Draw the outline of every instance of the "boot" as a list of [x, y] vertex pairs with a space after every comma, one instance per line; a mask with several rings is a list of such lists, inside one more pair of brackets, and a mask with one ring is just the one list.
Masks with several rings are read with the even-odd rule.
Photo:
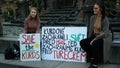
[[91, 58], [90, 62], [90, 66], [87, 68], [97, 68], [99, 67], [95, 64], [94, 63], [94, 58]]
[[94, 66], [93, 64], [89, 64], [91, 65], [87, 68], [98, 68], [98, 66]]

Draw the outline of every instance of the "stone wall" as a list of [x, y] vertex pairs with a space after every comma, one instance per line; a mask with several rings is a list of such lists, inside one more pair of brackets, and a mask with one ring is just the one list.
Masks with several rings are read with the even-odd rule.
[[19, 36], [19, 34], [23, 33], [23, 25], [22, 27], [19, 23], [19, 25], [17, 24], [5, 23], [2, 24], [3, 32], [3, 36]]
[[[10, 36], [8, 37], [15, 36], [19, 36], [19, 34], [23, 33], [24, 28], [23, 24], [13, 24], [9, 22], [4, 22], [3, 24], [2, 22], [3, 35], [4, 36]], [[41, 34], [41, 29], [40, 32]]]

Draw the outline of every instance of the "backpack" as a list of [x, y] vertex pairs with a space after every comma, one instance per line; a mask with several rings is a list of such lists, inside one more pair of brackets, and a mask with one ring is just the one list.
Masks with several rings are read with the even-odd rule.
[[6, 48], [4, 53], [5, 59], [13, 59], [21, 57], [20, 56], [20, 47], [18, 45], [14, 44], [12, 45], [14, 46]]

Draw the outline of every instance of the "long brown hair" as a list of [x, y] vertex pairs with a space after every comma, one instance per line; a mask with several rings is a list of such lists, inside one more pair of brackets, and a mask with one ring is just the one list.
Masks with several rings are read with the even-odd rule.
[[104, 2], [97, 2], [94, 4], [96, 4], [100, 7], [101, 11], [102, 17], [101, 21], [103, 21], [104, 17], [105, 19], [106, 14], [105, 13], [105, 9]]
[[[39, 13], [36, 7], [31, 7], [30, 10], [31, 13], [32, 10], [35, 10], [36, 12], [36, 17], [34, 19], [38, 21], [39, 22], [40, 22]], [[32, 18], [30, 14], [30, 13], [29, 13], [28, 17], [25, 19], [29, 20], [32, 19]]]

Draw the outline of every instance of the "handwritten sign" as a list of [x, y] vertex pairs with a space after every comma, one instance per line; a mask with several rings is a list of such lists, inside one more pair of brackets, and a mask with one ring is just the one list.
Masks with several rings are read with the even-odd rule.
[[86, 54], [80, 46], [79, 42], [81, 42], [79, 41], [87, 37], [87, 28], [85, 27], [43, 27], [42, 30], [42, 49], [41, 47], [42, 51], [41, 49], [42, 53], [42, 59], [48, 60], [52, 60], [67, 61], [82, 62], [86, 62]]
[[21, 61], [40, 61], [41, 60], [40, 49], [40, 34], [20, 34], [20, 57]]

